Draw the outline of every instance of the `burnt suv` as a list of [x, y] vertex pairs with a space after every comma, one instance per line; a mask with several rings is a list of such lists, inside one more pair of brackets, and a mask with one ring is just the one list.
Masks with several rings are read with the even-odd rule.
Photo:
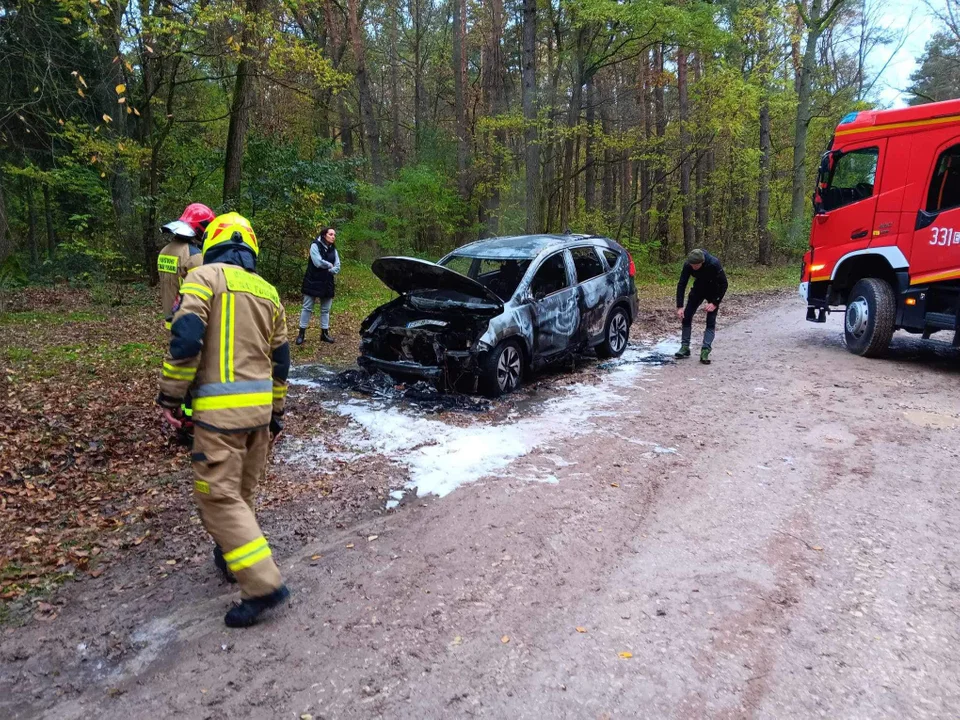
[[630, 328], [638, 310], [634, 262], [627, 251], [611, 239], [582, 235], [533, 235], [482, 240], [459, 248], [435, 263], [407, 257], [384, 257], [373, 262], [373, 273], [400, 297], [376, 309], [362, 324], [359, 365], [369, 371], [381, 370], [401, 379], [419, 378], [496, 396], [518, 388], [526, 372], [592, 347], [601, 358], [619, 357], [627, 346]]

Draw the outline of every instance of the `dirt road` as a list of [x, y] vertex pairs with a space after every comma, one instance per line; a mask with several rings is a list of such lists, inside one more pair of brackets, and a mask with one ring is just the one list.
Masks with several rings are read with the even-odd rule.
[[958, 653], [960, 502], [957, 489], [960, 447], [959, 357], [945, 345], [897, 337], [891, 361], [870, 361], [845, 352], [836, 316], [825, 326], [806, 323], [799, 302], [783, 302], [719, 332], [712, 367], [690, 361], [658, 367], [642, 362], [613, 368], [596, 382], [565, 388], [528, 408], [519, 406], [491, 428], [411, 417], [377, 421], [361, 405], [340, 405], [354, 446], [387, 454], [400, 482], [428, 484], [445, 496], [407, 497], [397, 510], [325, 533], [321, 543], [281, 536], [282, 566], [294, 594], [290, 606], [254, 630], [227, 631], [221, 618], [231, 596], [203, 564], [183, 592], [154, 591], [149, 597], [89, 590], [54, 622], [7, 630], [0, 638], [0, 717], [370, 718], [526, 717], [803, 718], [957, 717], [960, 712], [960, 657]]

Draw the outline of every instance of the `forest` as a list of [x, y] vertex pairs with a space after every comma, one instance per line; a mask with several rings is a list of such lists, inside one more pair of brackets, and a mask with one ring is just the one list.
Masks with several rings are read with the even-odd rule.
[[[805, 247], [814, 170], [837, 122], [848, 112], [877, 106], [877, 78], [905, 38], [888, 27], [880, 0], [320, 0], [0, 0], [0, 284], [155, 280], [160, 225], [177, 217], [186, 203], [204, 202], [219, 212], [235, 209], [249, 217], [263, 244], [260, 272], [288, 291], [298, 287], [308, 242], [324, 224], [337, 225], [342, 254], [357, 261], [395, 252], [430, 257], [477, 237], [538, 232], [591, 232], [617, 238], [645, 265], [670, 262], [701, 245], [736, 263], [792, 262]], [[928, 42], [906, 95], [914, 104], [960, 95], [960, 1], [941, 0], [930, 5], [940, 29]]]

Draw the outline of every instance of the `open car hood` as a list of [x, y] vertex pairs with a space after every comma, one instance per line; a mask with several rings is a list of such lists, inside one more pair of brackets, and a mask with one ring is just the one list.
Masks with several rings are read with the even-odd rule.
[[372, 268], [375, 275], [392, 290], [401, 295], [405, 295], [418, 291], [449, 290], [502, 307], [503, 302], [497, 295], [478, 282], [454, 271], [432, 262], [408, 257], [384, 257], [373, 261]]

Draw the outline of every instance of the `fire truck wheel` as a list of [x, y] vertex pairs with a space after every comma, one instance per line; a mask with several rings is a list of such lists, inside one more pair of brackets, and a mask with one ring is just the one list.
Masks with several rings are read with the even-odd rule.
[[896, 300], [892, 289], [886, 281], [876, 278], [864, 278], [857, 282], [849, 294], [844, 324], [846, 347], [855, 354], [866, 357], [881, 357], [887, 352], [894, 330]]

